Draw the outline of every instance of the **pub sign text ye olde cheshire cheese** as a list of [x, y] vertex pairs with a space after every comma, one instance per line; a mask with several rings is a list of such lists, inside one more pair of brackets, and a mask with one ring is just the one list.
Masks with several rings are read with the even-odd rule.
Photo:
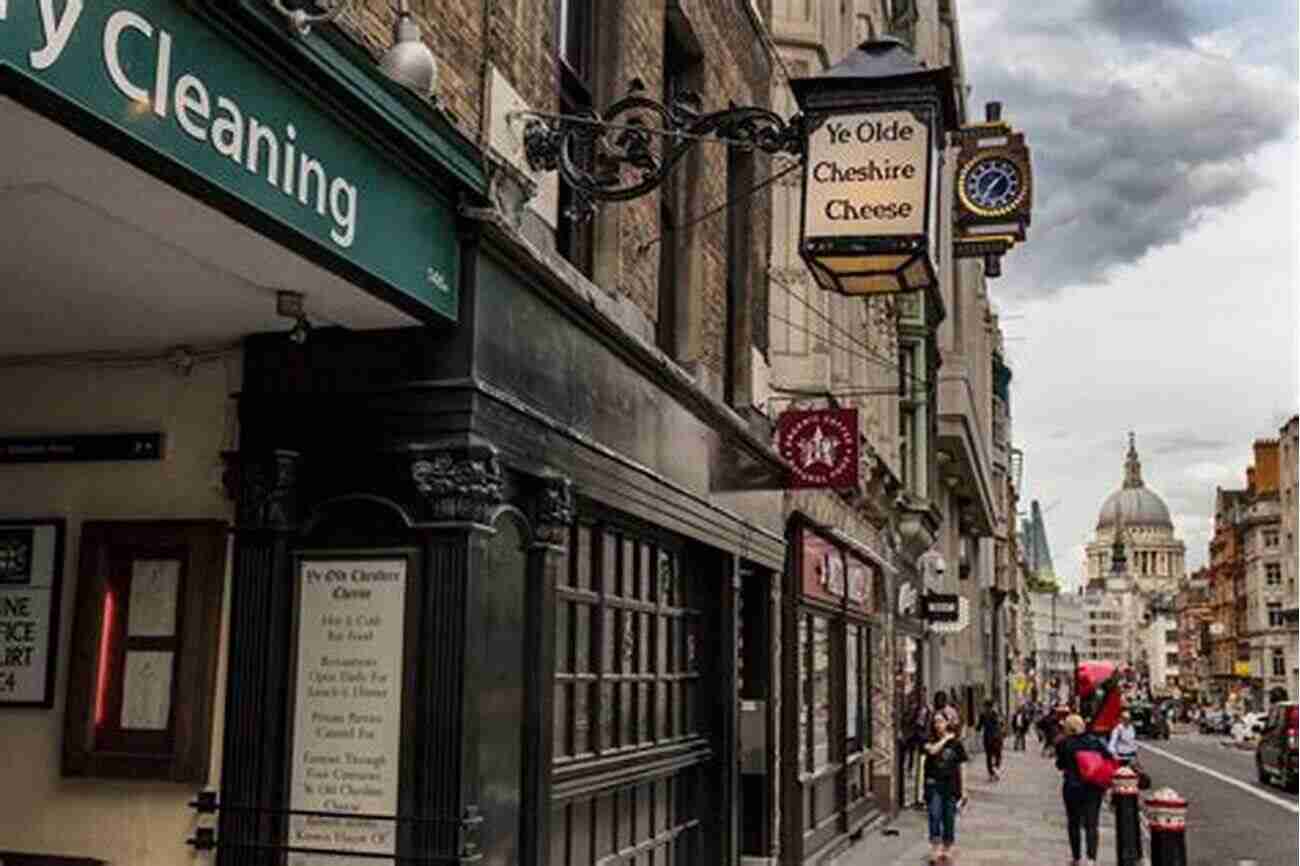
[[929, 126], [907, 111], [888, 111], [838, 116], [828, 120], [809, 137], [807, 174], [805, 186], [805, 237], [922, 235], [924, 231], [931, 133]]

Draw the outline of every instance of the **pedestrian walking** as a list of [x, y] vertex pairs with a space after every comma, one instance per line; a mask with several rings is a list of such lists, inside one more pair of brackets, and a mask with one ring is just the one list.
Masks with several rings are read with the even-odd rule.
[[923, 785], [921, 751], [929, 737], [931, 714], [926, 698], [924, 690], [918, 690], [907, 723], [906, 744], [904, 752], [905, 773], [914, 775], [915, 782], [915, 799], [912, 805], [916, 808], [925, 808]]
[[990, 781], [997, 781], [1000, 777], [1004, 736], [1003, 721], [992, 700], [986, 700], [983, 710], [977, 722], [977, 730], [981, 733], [986, 760], [986, 766]]
[[[1063, 773], [1062, 794], [1067, 820], [1067, 834], [1072, 856], [1071, 866], [1095, 866], [1099, 840], [1099, 824], [1100, 810], [1105, 789], [1084, 779], [1079, 766], [1079, 754], [1085, 752], [1095, 752], [1106, 758], [1112, 757], [1106, 743], [1097, 735], [1087, 731], [1083, 717], [1071, 714], [1061, 724], [1063, 736], [1056, 748], [1056, 767]], [[1081, 850], [1085, 850], [1087, 857], [1081, 861]]]
[[962, 723], [960, 712], [954, 704], [949, 703], [946, 692], [940, 690], [935, 693], [933, 715], [942, 715], [946, 720], [953, 735], [960, 739], [962, 732]]
[[951, 729], [945, 714], [936, 713], [932, 719], [931, 736], [924, 748], [925, 795], [928, 813], [930, 852], [929, 863], [950, 862], [955, 839], [957, 810], [963, 798], [961, 765], [969, 758], [960, 740]]
[[1012, 719], [1012, 728], [1014, 735], [1013, 750], [1020, 751], [1026, 751], [1026, 738], [1030, 722], [1030, 713], [1027, 705], [1023, 704], [1018, 707]]
[[1120, 763], [1126, 765], [1131, 765], [1135, 762], [1137, 750], [1137, 739], [1135, 729], [1131, 720], [1131, 713], [1125, 709], [1121, 714], [1119, 722], [1111, 732], [1108, 743], [1109, 750]]
[[1053, 712], [1045, 711], [1038, 723], [1038, 729], [1042, 756], [1046, 758], [1055, 755], [1054, 748], [1058, 730], [1058, 724], [1056, 716]]

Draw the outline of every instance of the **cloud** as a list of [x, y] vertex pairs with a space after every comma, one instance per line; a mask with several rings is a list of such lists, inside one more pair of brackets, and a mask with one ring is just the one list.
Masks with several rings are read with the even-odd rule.
[[1156, 42], [1174, 45], [1190, 45], [1194, 25], [1184, 6], [1172, 0], [1091, 0], [1085, 9], [1086, 20], [1090, 20], [1098, 26], [1119, 36], [1127, 38], [1141, 37]]
[[1176, 432], [1160, 433], [1144, 436], [1141, 450], [1155, 455], [1178, 454], [1186, 454], [1192, 452], [1217, 451], [1232, 447], [1232, 443], [1222, 439], [1204, 437], [1197, 433]]
[[[1297, 89], [1289, 71], [1203, 51], [1193, 44], [1193, 25], [1171, 0], [1091, 0], [1079, 8], [1055, 2], [1056, 28], [1042, 11], [1008, 36], [1004, 50], [971, 54], [969, 78], [979, 99], [1002, 99], [1009, 121], [1025, 131], [1034, 164], [1035, 209], [1026, 250], [1013, 252], [1007, 261], [1008, 291], [1020, 297], [1053, 295], [1067, 286], [1101, 284], [1119, 267], [1135, 265], [1152, 251], [1178, 243], [1210, 217], [1239, 203], [1268, 183], [1253, 162], [1262, 148], [1287, 136], [1297, 120]], [[987, 15], [977, 19], [981, 27], [994, 25]], [[967, 36], [971, 44], [981, 44], [978, 32]]]

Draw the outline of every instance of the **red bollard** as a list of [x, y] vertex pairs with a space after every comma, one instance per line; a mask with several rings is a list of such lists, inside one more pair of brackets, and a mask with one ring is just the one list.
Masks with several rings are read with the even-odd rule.
[[1187, 866], [1185, 828], [1187, 802], [1171, 788], [1166, 787], [1158, 790], [1145, 800], [1151, 837], [1151, 866]]
[[1128, 767], [1122, 765], [1114, 774], [1111, 787], [1112, 803], [1115, 813], [1116, 859], [1118, 866], [1136, 866], [1142, 860], [1142, 851], [1138, 796], [1138, 774]]

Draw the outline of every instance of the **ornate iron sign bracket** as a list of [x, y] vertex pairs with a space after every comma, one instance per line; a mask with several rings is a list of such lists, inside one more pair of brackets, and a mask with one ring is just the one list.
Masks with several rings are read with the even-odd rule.
[[633, 79], [627, 95], [610, 105], [603, 113], [587, 112], [573, 117], [520, 111], [519, 115], [530, 118], [524, 128], [525, 157], [532, 171], [557, 171], [576, 193], [564, 216], [579, 222], [592, 216], [597, 202], [630, 200], [646, 194], [661, 184], [679, 160], [695, 145], [704, 139], [737, 144], [772, 154], [802, 156], [804, 144], [804, 117], [797, 114], [788, 121], [765, 108], [733, 106], [713, 113], [701, 113], [702, 101], [695, 92], [683, 91], [668, 106], [649, 97], [641, 80]]

